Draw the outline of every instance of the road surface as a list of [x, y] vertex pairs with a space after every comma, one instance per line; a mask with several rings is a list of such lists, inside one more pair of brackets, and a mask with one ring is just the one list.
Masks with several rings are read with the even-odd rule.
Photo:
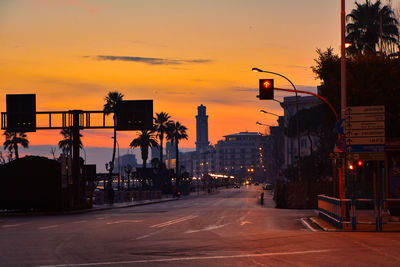
[[314, 210], [293, 210], [275, 209], [270, 194], [266, 191], [266, 198], [264, 207], [259, 204], [258, 197], [262, 189], [257, 186], [248, 186], [237, 189], [227, 189], [208, 196], [191, 196], [180, 200], [144, 206], [73, 215], [41, 216], [0, 217], [0, 266], [392, 266], [400, 266], [400, 233], [350, 232], [322, 232], [312, 225], [308, 228], [306, 217], [315, 216]]

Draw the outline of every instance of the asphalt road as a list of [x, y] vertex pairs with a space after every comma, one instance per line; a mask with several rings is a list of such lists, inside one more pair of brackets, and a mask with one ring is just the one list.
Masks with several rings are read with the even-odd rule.
[[289, 210], [275, 209], [270, 194], [266, 193], [265, 205], [262, 206], [257, 202], [261, 187], [250, 186], [237, 189], [228, 189], [212, 195], [204, 196], [191, 196], [180, 200], [144, 206], [73, 215], [5, 217], [0, 217], [0, 266], [208, 266], [377, 266], [400, 266], [400, 233], [348, 232], [325, 232], [317, 230], [313, 225], [307, 226], [307, 220], [301, 219], [316, 215], [312, 210]]

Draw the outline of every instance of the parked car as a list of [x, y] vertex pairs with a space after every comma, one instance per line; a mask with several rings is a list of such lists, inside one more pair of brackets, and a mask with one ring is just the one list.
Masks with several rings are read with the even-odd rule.
[[240, 188], [240, 185], [239, 184], [235, 184], [233, 188]]
[[273, 185], [268, 183], [266, 183], [263, 187], [264, 190], [272, 190], [273, 189]]

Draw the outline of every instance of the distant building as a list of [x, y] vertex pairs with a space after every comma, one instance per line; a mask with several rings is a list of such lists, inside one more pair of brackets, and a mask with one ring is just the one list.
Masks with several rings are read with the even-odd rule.
[[128, 164], [135, 168], [136, 167], [138, 167], [137, 160], [135, 154], [125, 154], [115, 159], [115, 165], [114, 172], [119, 172], [123, 173], [124, 171], [124, 167], [128, 165]]
[[266, 171], [264, 163], [264, 159], [267, 154], [265, 149], [268, 149], [268, 139], [267, 137], [256, 132], [241, 132], [236, 134], [226, 135], [224, 140], [219, 141], [215, 146], [216, 156], [216, 168], [218, 173], [226, 173], [244, 178], [250, 176], [258, 178], [261, 178], [265, 176], [264, 174]]
[[170, 169], [174, 168], [175, 164], [176, 156], [176, 149], [174, 143], [170, 142], [167, 142], [166, 144], [166, 148], [165, 163], [168, 169]]
[[157, 145], [157, 147], [151, 147], [151, 160], [155, 158], [158, 158], [159, 160], [160, 156], [160, 149]]
[[267, 155], [266, 151], [270, 145], [268, 137], [259, 134], [255, 132], [241, 132], [239, 133], [224, 136], [225, 140], [221, 140], [214, 146], [208, 146], [206, 150], [183, 153], [180, 153], [180, 163], [190, 175], [197, 177], [201, 177], [205, 174], [209, 173], [235, 176], [235, 178], [241, 178], [245, 179], [250, 177], [262, 180], [266, 178], [265, 158]]
[[196, 117], [196, 151], [200, 152], [205, 150], [207, 149], [209, 145], [208, 134], [208, 115], [206, 115], [206, 108], [205, 106], [201, 104], [198, 108], [198, 114]]
[[[298, 155], [298, 146], [297, 137], [289, 137], [285, 135], [284, 138], [284, 165], [286, 168], [290, 165], [295, 165], [297, 161]], [[285, 128], [289, 122], [291, 116], [295, 116], [296, 112], [296, 96], [290, 97], [284, 97], [284, 101], [281, 105], [284, 109], [284, 119], [283, 123]], [[317, 97], [313, 96], [298, 96], [298, 106], [299, 110], [311, 108], [321, 103], [321, 102]], [[316, 137], [312, 139], [314, 144], [309, 144], [310, 142], [308, 138], [305, 134], [300, 134], [299, 138], [300, 140], [300, 155], [305, 156], [310, 154], [310, 149], [311, 145], [313, 146], [313, 150], [317, 149], [316, 141]]]

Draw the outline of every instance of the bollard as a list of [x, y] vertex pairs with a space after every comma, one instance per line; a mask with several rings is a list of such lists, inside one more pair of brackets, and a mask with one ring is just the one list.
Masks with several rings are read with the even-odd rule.
[[264, 192], [262, 192], [260, 196], [260, 202], [262, 206], [264, 203]]

